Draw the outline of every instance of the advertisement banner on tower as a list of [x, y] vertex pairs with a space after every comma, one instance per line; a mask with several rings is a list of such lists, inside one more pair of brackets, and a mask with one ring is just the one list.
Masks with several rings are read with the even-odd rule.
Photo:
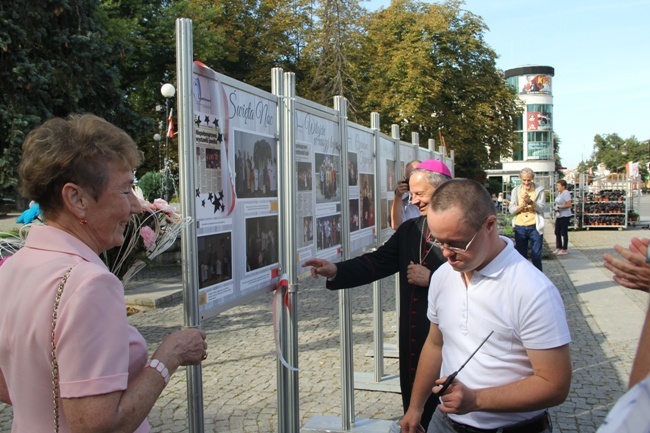
[[524, 75], [519, 77], [519, 88], [520, 94], [552, 94], [552, 75], [536, 74], [533, 75]]
[[552, 130], [552, 113], [544, 112], [528, 112], [527, 117], [527, 131], [543, 131]]

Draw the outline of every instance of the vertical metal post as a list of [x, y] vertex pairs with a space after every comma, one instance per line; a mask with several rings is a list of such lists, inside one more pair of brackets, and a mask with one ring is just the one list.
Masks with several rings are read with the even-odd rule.
[[[176, 20], [176, 47], [178, 90], [177, 106], [179, 133], [178, 133], [180, 185], [180, 201], [182, 214], [195, 218], [196, 212], [194, 196], [195, 184], [193, 130], [192, 74], [193, 53], [192, 20], [183, 18]], [[199, 282], [197, 261], [198, 251], [195, 224], [191, 224], [182, 229], [182, 262], [184, 327], [200, 327], [200, 321], [198, 295]], [[194, 433], [204, 433], [202, 374], [201, 365], [186, 367], [187, 383], [188, 417], [189, 432]]]
[[169, 97], [165, 97], [165, 120], [167, 127], [165, 135], [165, 162], [167, 162], [169, 158], [169, 136], [168, 132], [169, 126]]
[[[294, 211], [297, 207], [295, 170], [295, 99], [296, 95], [295, 84], [295, 73], [284, 73], [284, 104], [285, 112], [283, 117], [284, 131], [284, 141], [283, 145], [285, 165], [282, 172], [285, 181], [283, 188], [286, 200], [282, 205], [282, 209], [286, 217], [284, 224], [286, 230], [284, 234], [287, 249], [284, 252], [285, 269], [288, 275], [289, 284], [288, 291], [289, 302], [285, 336], [287, 342], [285, 356], [292, 366], [298, 368], [298, 325], [297, 308], [298, 300], [297, 267], [294, 253], [297, 249], [296, 223]], [[288, 400], [286, 408], [287, 433], [299, 433], [299, 378], [297, 370], [289, 370], [286, 379]]]
[[412, 132], [411, 135], [411, 143], [413, 147], [414, 156], [410, 159], [412, 160], [420, 160], [419, 143], [419, 134], [416, 132]]
[[[373, 281], [373, 312], [374, 324], [373, 328], [374, 342], [374, 378], [375, 382], [380, 382], [384, 375], [383, 319], [381, 281]], [[371, 115], [371, 129], [373, 129], [373, 142], [375, 157], [375, 174], [375, 202], [381, 203], [379, 180], [380, 166], [380, 142], [379, 138], [380, 122], [380, 118], [379, 113], [373, 112]], [[381, 206], [375, 206], [376, 239], [375, 246], [378, 247], [381, 245], [381, 223], [378, 209]]]
[[[400, 313], [400, 283], [399, 274], [396, 274], [394, 281], [395, 291], [396, 313], [396, 344], [399, 353], [399, 349], [400, 345], [399, 340], [399, 331], [400, 327], [399, 323]], [[400, 133], [399, 125], [395, 124], [391, 124], [391, 136], [395, 142], [396, 150], [396, 159], [398, 166], [398, 170], [401, 166], [401, 156]], [[399, 179], [401, 179], [403, 174], [400, 170], [399, 175]], [[396, 169], [396, 174], [398, 171]]]
[[446, 164], [448, 165], [453, 176], [454, 178], [455, 176], [455, 152], [454, 150], [450, 150], [450, 156], [449, 154], [450, 163]]
[[[278, 244], [281, 269], [285, 269], [282, 265], [287, 266], [285, 257], [288, 248], [284, 234], [286, 230], [285, 223], [286, 214], [283, 206], [286, 199], [285, 184], [286, 182], [284, 174], [288, 171], [285, 168], [285, 141], [284, 117], [286, 110], [284, 95], [283, 80], [283, 70], [280, 68], [272, 68], [272, 91], [274, 95], [278, 97], [277, 116], [277, 127], [276, 134], [278, 141], [276, 145], [278, 150], [279, 195], [280, 211], [278, 219]], [[287, 371], [282, 364], [280, 360], [276, 360], [277, 382], [277, 430], [281, 432], [288, 430], [287, 412], [287, 404], [288, 400], [287, 391]], [[280, 338], [279, 344], [281, 353], [284, 355], [286, 350], [286, 340], [284, 337], [284, 330], [286, 326], [287, 316], [286, 309], [282, 308], [279, 312], [279, 331]]]
[[[431, 154], [435, 153], [435, 139], [430, 138], [429, 140], [428, 138], [428, 150], [433, 153]], [[433, 159], [433, 156], [432, 157]]]
[[[342, 426], [343, 430], [350, 430], [355, 419], [354, 410], [354, 388], [353, 365], [352, 321], [351, 308], [351, 301], [348, 289], [339, 290], [339, 311], [341, 340], [340, 344], [341, 356]], [[342, 244], [343, 260], [349, 259], [350, 255], [348, 182], [347, 177], [341, 174], [348, 172], [342, 168], [347, 167], [347, 154], [348, 150], [347, 135], [347, 100], [341, 96], [334, 96], [334, 108], [339, 112], [339, 135], [341, 168], [337, 171], [341, 177], [341, 198]]]
[[164, 173], [162, 177], [163, 185], [163, 196], [165, 200], [170, 200], [169, 191], [168, 189], [169, 181], [168, 177], [171, 175], [169, 155], [170, 154], [169, 149], [169, 99], [171, 98], [165, 96], [165, 108], [166, 112], [165, 117], [165, 123], [167, 127], [165, 130], [165, 150], [164, 169]]

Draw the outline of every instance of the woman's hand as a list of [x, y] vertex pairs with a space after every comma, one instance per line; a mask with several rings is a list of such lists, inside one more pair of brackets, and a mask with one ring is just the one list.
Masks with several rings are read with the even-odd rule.
[[[144, 368], [141, 373], [129, 382], [126, 390], [78, 398], [62, 398], [63, 406], [71, 433], [84, 433], [97, 431], [124, 432], [134, 432], [147, 416], [163, 389], [165, 384], [159, 372], [151, 368]], [[151, 357], [160, 360], [168, 370], [170, 375], [180, 366], [199, 364], [206, 355], [207, 344], [205, 340], [206, 336], [205, 332], [196, 328], [189, 328], [174, 333], [166, 337]]]
[[151, 358], [159, 359], [164, 362], [171, 374], [180, 366], [195, 365], [200, 364], [207, 356], [207, 350], [206, 333], [198, 328], [189, 328], [171, 334], [165, 338]]

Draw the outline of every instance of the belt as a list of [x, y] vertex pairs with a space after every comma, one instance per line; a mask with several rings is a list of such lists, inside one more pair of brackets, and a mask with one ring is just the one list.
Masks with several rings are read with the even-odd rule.
[[545, 412], [545, 413], [535, 418], [518, 423], [514, 425], [497, 429], [482, 429], [455, 422], [450, 418], [448, 418], [451, 423], [454, 430], [459, 433], [541, 433], [551, 425], [549, 414]]

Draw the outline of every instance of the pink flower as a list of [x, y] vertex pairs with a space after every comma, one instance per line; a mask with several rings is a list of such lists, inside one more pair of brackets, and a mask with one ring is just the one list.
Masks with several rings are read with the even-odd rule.
[[155, 210], [159, 210], [167, 214], [174, 213], [176, 213], [176, 209], [163, 199], [158, 198], [153, 201], [153, 206]]
[[0, 259], [0, 266], [2, 266], [2, 264], [9, 258], [7, 257], [3, 257], [1, 258]]
[[152, 203], [139, 197], [141, 212], [131, 216], [129, 223], [125, 232], [125, 241], [123, 245], [112, 249], [102, 256], [111, 271], [126, 284], [133, 276], [154, 258], [169, 248], [176, 241], [179, 231], [190, 222], [191, 218], [183, 218], [165, 200], [157, 199]]
[[153, 205], [147, 201], [139, 198], [139, 200], [142, 210], [142, 212], [152, 211], [152, 213], [155, 209]]
[[152, 250], [154, 246], [156, 241], [156, 235], [153, 229], [147, 226], [143, 226], [140, 230], [140, 236], [142, 237], [145, 248], [147, 251]]
[[154, 200], [153, 204], [153, 208], [162, 212], [166, 215], [166, 220], [171, 223], [172, 222], [176, 222], [181, 218], [177, 213], [176, 209], [172, 206], [166, 201], [159, 198]]

